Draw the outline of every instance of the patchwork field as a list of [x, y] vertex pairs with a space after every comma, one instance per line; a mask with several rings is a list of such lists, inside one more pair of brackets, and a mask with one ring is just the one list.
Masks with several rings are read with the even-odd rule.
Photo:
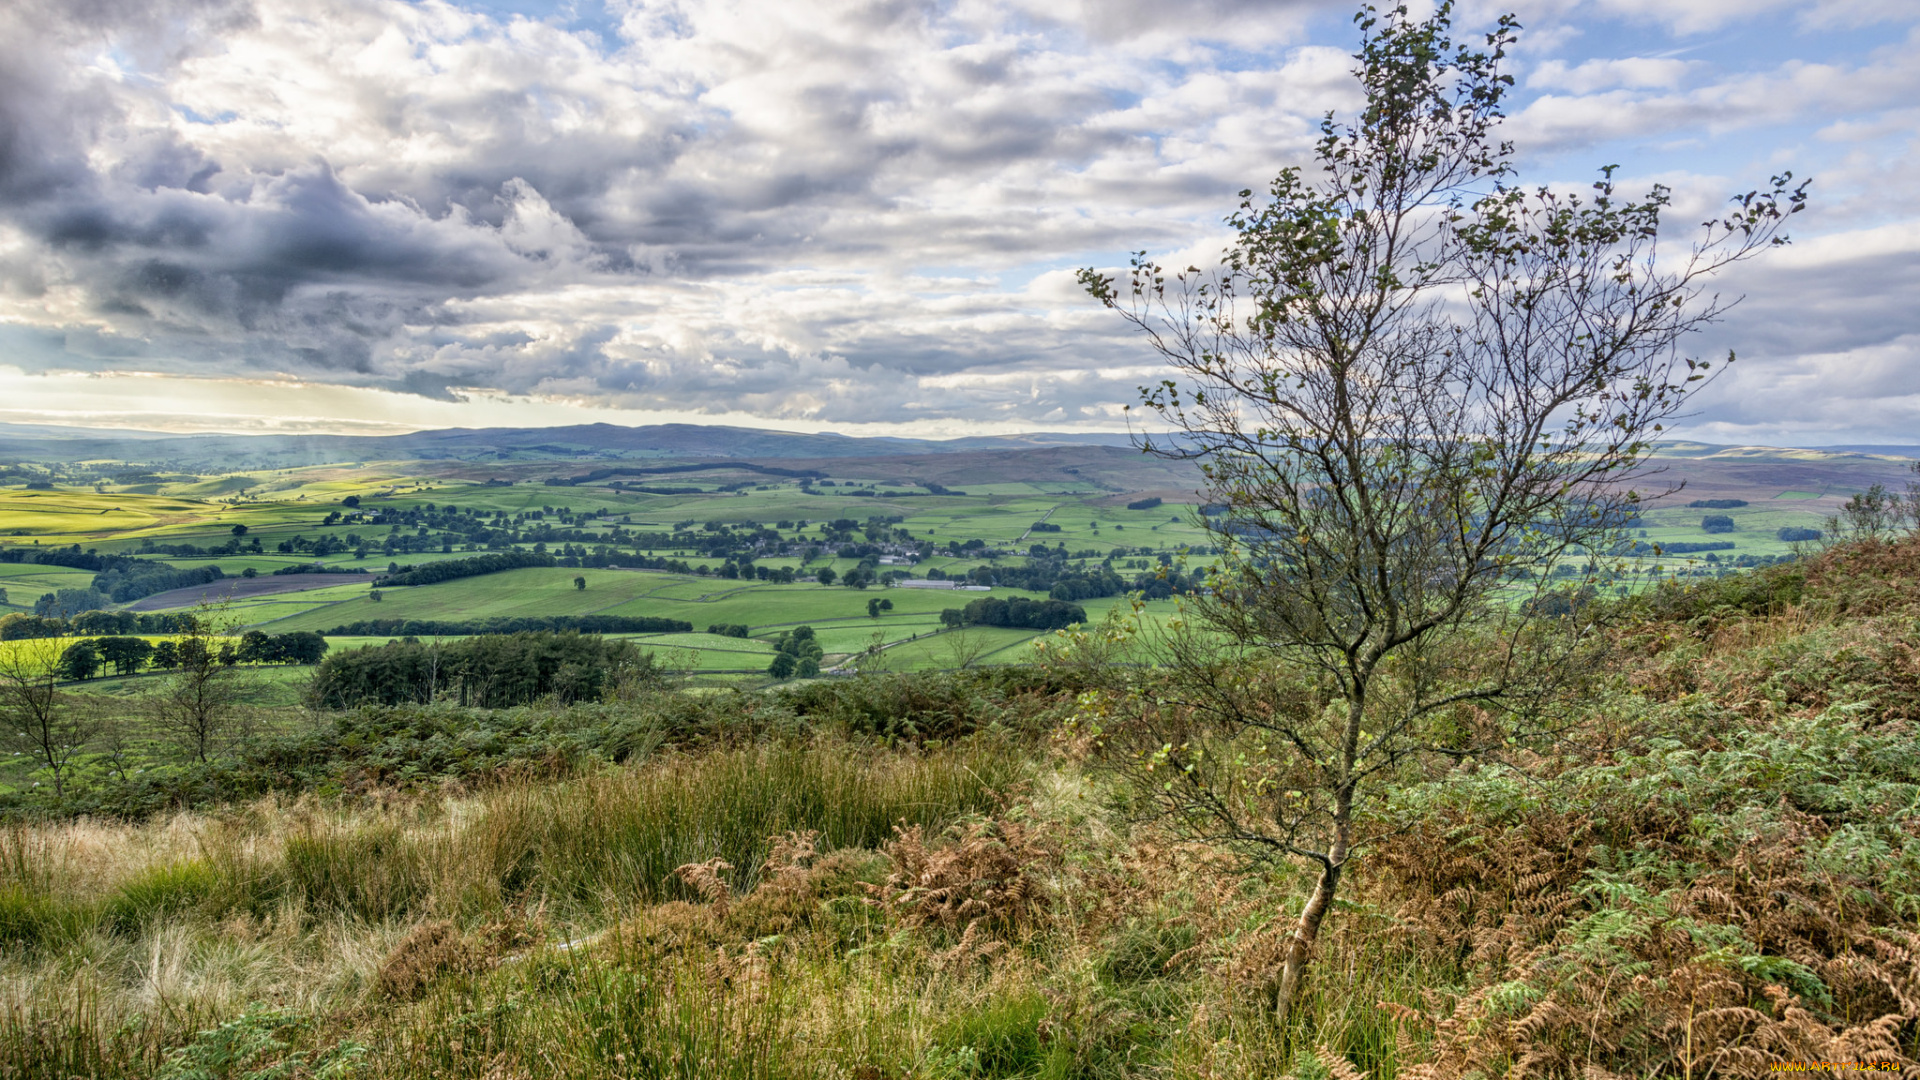
[[[684, 619], [696, 633], [641, 638], [676, 666], [720, 680], [767, 666], [772, 639], [796, 625], [814, 626], [828, 663], [906, 669], [1023, 661], [1034, 631], [977, 627], [965, 642], [946, 632], [939, 614], [982, 596], [1047, 598], [1019, 586], [1044, 553], [1048, 574], [1112, 573], [1135, 588], [1166, 564], [1190, 570], [1211, 561], [1193, 472], [1115, 448], [1055, 448], [1027, 452], [790, 460], [771, 467], [650, 465], [590, 471], [573, 462], [365, 462], [206, 475], [171, 472], [129, 474], [129, 481], [0, 490], [0, 544], [139, 556], [182, 570], [212, 566], [232, 580], [144, 595], [113, 607], [143, 613], [187, 611], [210, 601], [236, 630], [320, 631], [367, 620], [459, 622], [501, 618], [603, 615]], [[1893, 482], [1903, 462], [1869, 455], [1676, 445], [1662, 449], [1656, 488], [1680, 486], [1649, 504], [1634, 538], [1663, 550], [1617, 560], [1613, 588], [1630, 591], [1676, 573], [1707, 577], [1794, 551], [1780, 529], [1818, 529], [1848, 495], [1872, 482]], [[373, 587], [387, 570], [475, 557], [489, 550], [547, 551], [562, 563], [403, 587]], [[0, 612], [29, 612], [61, 592], [89, 590], [95, 572], [63, 566], [0, 563]], [[990, 594], [839, 585], [850, 574], [1001, 579]], [[748, 626], [750, 639], [705, 635], [714, 624]], [[1720, 510], [1688, 506], [1694, 499], [1737, 499], [1747, 505]], [[1093, 619], [1118, 600], [1110, 596], [1078, 601]], [[1725, 515], [1732, 530], [1706, 532], [1707, 514]], [[1704, 543], [1733, 545], [1710, 553], [1672, 550]], [[1145, 618], [1157, 623], [1170, 603], [1148, 604]], [[298, 565], [336, 573], [275, 575]], [[783, 574], [802, 578], [788, 585], [754, 576]], [[836, 585], [809, 580], [830, 570]]]

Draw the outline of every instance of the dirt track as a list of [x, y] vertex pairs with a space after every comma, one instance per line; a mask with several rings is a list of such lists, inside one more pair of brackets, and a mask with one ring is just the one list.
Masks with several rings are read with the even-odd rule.
[[313, 573], [307, 574], [257, 577], [253, 578], [231, 577], [204, 585], [172, 590], [143, 598], [127, 606], [128, 611], [147, 612], [187, 607], [204, 602], [310, 590], [352, 583], [371, 583], [374, 575], [366, 574]]

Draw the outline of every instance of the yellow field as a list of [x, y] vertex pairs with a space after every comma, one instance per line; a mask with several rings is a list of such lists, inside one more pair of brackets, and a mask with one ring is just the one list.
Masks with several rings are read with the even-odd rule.
[[[92, 641], [109, 636], [139, 637], [151, 643], [174, 639], [177, 635], [103, 635], [84, 637], [69, 637], [0, 641], [0, 667], [6, 667], [24, 660], [29, 665], [53, 664], [67, 648], [81, 641]], [[238, 642], [237, 636], [218, 640]], [[111, 666], [107, 665], [106, 670], [111, 671]]]
[[225, 508], [199, 500], [127, 493], [102, 494], [77, 490], [30, 491], [0, 489], [0, 536], [56, 538], [75, 540], [121, 537], [167, 526], [217, 520]]

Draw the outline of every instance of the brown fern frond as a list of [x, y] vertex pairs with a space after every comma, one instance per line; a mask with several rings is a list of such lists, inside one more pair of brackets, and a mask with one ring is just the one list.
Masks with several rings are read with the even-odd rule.
[[1323, 1043], [1316, 1046], [1314, 1052], [1316, 1058], [1334, 1080], [1367, 1080], [1367, 1074], [1360, 1071], [1342, 1056], [1334, 1052]]
[[733, 869], [732, 865], [717, 857], [702, 863], [683, 864], [674, 870], [674, 875], [685, 884], [694, 889], [703, 900], [713, 907], [715, 918], [724, 919], [730, 904], [730, 888], [720, 875]]

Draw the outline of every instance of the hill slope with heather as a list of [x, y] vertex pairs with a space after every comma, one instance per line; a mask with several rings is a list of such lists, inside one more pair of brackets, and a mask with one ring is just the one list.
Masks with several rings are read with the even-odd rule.
[[487, 711], [445, 705], [354, 710], [261, 735], [201, 775], [203, 808], [134, 818], [20, 821], [0, 835], [1, 1075], [22, 1076], [1354, 1077], [1761, 1077], [1793, 1063], [1864, 1061], [1912, 1071], [1920, 1060], [1920, 539], [1842, 545], [1805, 560], [1618, 601], [1610, 613], [1612, 661], [1583, 691], [1563, 733], [1439, 771], [1399, 776], [1375, 823], [1396, 826], [1360, 858], [1291, 1026], [1276, 1031], [1263, 1007], [1298, 890], [1294, 867], [1253, 865], [1135, 818], [1099, 747], [1061, 727], [1087, 701], [1071, 664], [973, 673], [874, 676], [759, 693], [696, 693], [632, 684], [602, 701]]

